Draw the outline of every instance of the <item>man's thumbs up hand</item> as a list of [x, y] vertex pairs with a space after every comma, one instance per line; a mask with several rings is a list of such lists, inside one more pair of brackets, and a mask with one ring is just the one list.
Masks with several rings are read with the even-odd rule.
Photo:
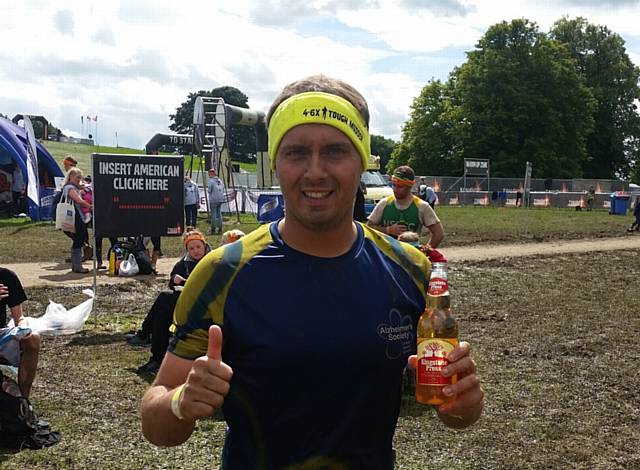
[[222, 333], [220, 327], [216, 325], [212, 325], [209, 329], [209, 331], [207, 357], [211, 359], [221, 360], [221, 353], [223, 340]]
[[222, 406], [225, 397], [228, 393], [233, 372], [231, 368], [222, 361], [221, 354], [223, 339], [222, 331], [218, 325], [212, 325], [209, 330], [207, 355], [196, 359], [188, 375], [180, 405], [180, 409], [185, 419], [193, 420], [212, 415], [214, 411]]

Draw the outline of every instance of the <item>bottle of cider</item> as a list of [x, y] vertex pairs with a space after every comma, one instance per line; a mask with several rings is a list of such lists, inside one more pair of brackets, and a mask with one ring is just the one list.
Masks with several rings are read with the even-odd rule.
[[442, 392], [444, 386], [455, 383], [457, 376], [444, 377], [441, 372], [448, 364], [447, 356], [458, 344], [458, 328], [452, 312], [447, 277], [447, 262], [433, 262], [431, 275], [427, 290], [427, 302], [425, 310], [419, 320], [417, 330], [416, 400], [421, 403], [433, 405], [438, 405], [451, 401], [452, 397], [446, 397]]

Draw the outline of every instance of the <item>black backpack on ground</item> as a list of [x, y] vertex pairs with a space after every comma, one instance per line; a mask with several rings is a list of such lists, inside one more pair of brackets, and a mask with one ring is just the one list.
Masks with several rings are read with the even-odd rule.
[[[59, 441], [59, 433], [51, 431], [48, 423], [38, 419], [29, 400], [23, 397], [17, 397], [11, 394], [7, 393], [0, 387], [0, 447], [14, 449], [39, 449], [51, 446], [55, 444]], [[0, 382], [4, 380], [10, 380], [0, 376]]]
[[145, 247], [141, 237], [135, 238], [131, 237], [124, 240], [120, 240], [115, 244], [112, 247], [109, 251], [108, 257], [110, 254], [111, 250], [116, 251], [123, 259], [127, 259], [129, 254], [133, 254], [139, 267], [139, 274], [150, 274], [153, 272], [151, 259]]

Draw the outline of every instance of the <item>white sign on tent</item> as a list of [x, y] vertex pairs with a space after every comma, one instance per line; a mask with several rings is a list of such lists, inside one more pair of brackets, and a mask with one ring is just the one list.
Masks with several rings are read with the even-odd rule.
[[24, 127], [27, 135], [27, 177], [28, 175], [27, 194], [28, 198], [33, 201], [36, 205], [40, 205], [38, 188], [39, 188], [38, 174], [37, 167], [38, 169], [36, 140], [32, 124], [28, 116], [23, 116]]

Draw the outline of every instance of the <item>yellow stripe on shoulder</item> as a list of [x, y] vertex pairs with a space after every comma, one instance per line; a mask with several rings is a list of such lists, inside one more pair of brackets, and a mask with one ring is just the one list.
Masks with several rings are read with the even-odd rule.
[[178, 326], [194, 319], [194, 315], [202, 319], [207, 316], [215, 323], [224, 324], [224, 307], [229, 289], [235, 277], [242, 268], [253, 257], [272, 242], [268, 224], [262, 226], [233, 243], [219, 247], [208, 254], [199, 262], [189, 277], [181, 294], [175, 310], [175, 321]]
[[426, 288], [430, 276], [431, 264], [426, 255], [416, 248], [406, 243], [401, 242], [391, 237], [360, 223], [364, 231], [364, 236], [371, 241], [389, 258], [405, 269], [421, 292], [426, 296]]

